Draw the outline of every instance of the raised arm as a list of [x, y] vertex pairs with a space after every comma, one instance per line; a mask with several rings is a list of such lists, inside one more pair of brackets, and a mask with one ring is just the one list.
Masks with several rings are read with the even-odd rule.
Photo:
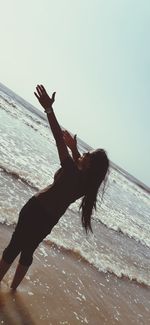
[[63, 133], [63, 135], [65, 143], [70, 149], [71, 150], [74, 161], [77, 162], [78, 158], [81, 156], [77, 148], [77, 144], [76, 135], [74, 137], [66, 130], [62, 131]]
[[69, 155], [69, 153], [63, 137], [63, 133], [54, 113], [52, 106], [55, 100], [55, 91], [53, 94], [51, 99], [49, 95], [48, 95], [43, 85], [37, 85], [36, 90], [36, 92], [34, 92], [35, 95], [42, 106], [44, 108], [47, 115], [50, 127], [56, 142], [57, 147], [60, 160], [61, 164]]

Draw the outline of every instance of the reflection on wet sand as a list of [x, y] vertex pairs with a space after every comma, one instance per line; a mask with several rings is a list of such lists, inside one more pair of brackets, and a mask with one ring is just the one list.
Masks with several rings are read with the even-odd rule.
[[0, 323], [3, 324], [11, 325], [22, 324], [27, 324], [34, 325], [35, 323], [32, 318], [30, 314], [21, 297], [21, 295], [19, 292], [15, 292], [10, 290], [10, 292], [0, 292]]

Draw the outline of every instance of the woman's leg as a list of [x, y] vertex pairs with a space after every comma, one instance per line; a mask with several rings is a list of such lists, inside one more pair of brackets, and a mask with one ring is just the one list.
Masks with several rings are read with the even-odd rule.
[[4, 262], [6, 261], [2, 258], [0, 261], [0, 283], [1, 281], [7, 272], [11, 265], [10, 263]]
[[35, 242], [33, 238], [29, 240], [24, 245], [23, 249], [22, 249], [19, 261], [14, 277], [11, 285], [11, 289], [16, 290], [16, 289], [19, 285], [23, 279], [27, 272], [29, 268], [32, 263], [33, 259], [33, 254], [36, 249], [40, 243], [45, 237], [46, 236], [44, 233], [41, 239], [37, 240]]
[[17, 224], [15, 230], [12, 235], [9, 245], [7, 246], [3, 252], [1, 261], [0, 262], [0, 281], [1, 281], [13, 262], [18, 255], [21, 251], [21, 244], [23, 236], [23, 229], [25, 228], [24, 223], [25, 225], [26, 210], [26, 206], [28, 206], [28, 204], [26, 204], [22, 209], [20, 212]]
[[[29, 267], [32, 263], [33, 259], [33, 254], [35, 250], [43, 239], [49, 234], [52, 228], [52, 226], [50, 229], [49, 222], [49, 216], [46, 216], [42, 209], [37, 200], [33, 198], [32, 201], [30, 200], [29, 204], [26, 205], [23, 211], [23, 215], [20, 219], [19, 226], [20, 229], [22, 229], [22, 235], [21, 254], [17, 268], [11, 286], [12, 289], [15, 290], [21, 282], [26, 274]], [[24, 219], [24, 215], [28, 217]], [[26, 219], [27, 222], [23, 222]]]
[[11, 239], [9, 244], [5, 249], [3, 252], [1, 261], [0, 262], [0, 281], [1, 281], [10, 267], [14, 260], [18, 255], [21, 251], [20, 240], [16, 233], [17, 232], [14, 232]]
[[16, 290], [16, 289], [19, 285], [23, 279], [29, 268], [29, 266], [26, 266], [19, 263], [16, 270], [11, 286], [11, 289]]

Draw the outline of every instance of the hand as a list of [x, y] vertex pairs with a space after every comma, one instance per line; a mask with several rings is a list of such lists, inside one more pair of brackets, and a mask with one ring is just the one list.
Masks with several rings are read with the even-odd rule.
[[35, 91], [34, 93], [40, 103], [45, 110], [51, 107], [55, 100], [55, 96], [56, 92], [55, 91], [52, 95], [52, 98], [50, 98], [45, 89], [43, 85], [37, 85], [36, 89], [37, 93]]
[[66, 130], [64, 131], [62, 131], [64, 140], [66, 145], [72, 150], [73, 150], [75, 149], [77, 145], [77, 141], [76, 139], [77, 135], [73, 135], [75, 136], [73, 138], [70, 133]]

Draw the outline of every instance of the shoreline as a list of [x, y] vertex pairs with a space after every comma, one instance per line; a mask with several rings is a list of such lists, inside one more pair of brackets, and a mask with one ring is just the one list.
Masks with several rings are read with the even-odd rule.
[[[43, 242], [39, 246], [34, 255], [34, 261], [27, 274], [15, 293], [12, 293], [9, 287], [13, 277], [18, 258], [12, 265], [1, 284], [0, 295], [0, 320], [7, 324], [14, 324], [19, 323], [38, 324], [50, 325], [67, 324], [65, 325], [90, 324], [96, 325], [103, 324], [120, 324], [124, 325], [132, 323], [137, 324], [149, 324], [150, 296], [150, 292], [149, 288], [136, 283], [124, 277], [120, 278], [110, 273], [104, 273], [99, 271], [92, 265], [85, 261], [79, 256], [59, 247], [54, 244], [50, 246]], [[6, 225], [0, 225], [0, 229], [1, 253], [9, 241], [13, 228]]]
[[[22, 97], [17, 94], [6, 86], [1, 83], [0, 84], [0, 90], [6, 94], [8, 97], [10, 92], [10, 95], [11, 93], [13, 99], [15, 99], [18, 103], [22, 105], [23, 104], [26, 109], [32, 113], [36, 114], [38, 116], [43, 120], [47, 122], [47, 119], [43, 111], [40, 110], [27, 101]], [[144, 184], [141, 180], [138, 179], [127, 171], [125, 170], [121, 167], [114, 163], [115, 162], [110, 161], [110, 164], [112, 168], [116, 170], [124, 176], [129, 180], [135, 184], [148, 193], [150, 193], [150, 189], [148, 185]], [[87, 147], [88, 150], [92, 150], [95, 148], [93, 148], [88, 144], [81, 139], [79, 138], [80, 141], [85, 148]], [[64, 129], [64, 128], [62, 125], [61, 127]]]

